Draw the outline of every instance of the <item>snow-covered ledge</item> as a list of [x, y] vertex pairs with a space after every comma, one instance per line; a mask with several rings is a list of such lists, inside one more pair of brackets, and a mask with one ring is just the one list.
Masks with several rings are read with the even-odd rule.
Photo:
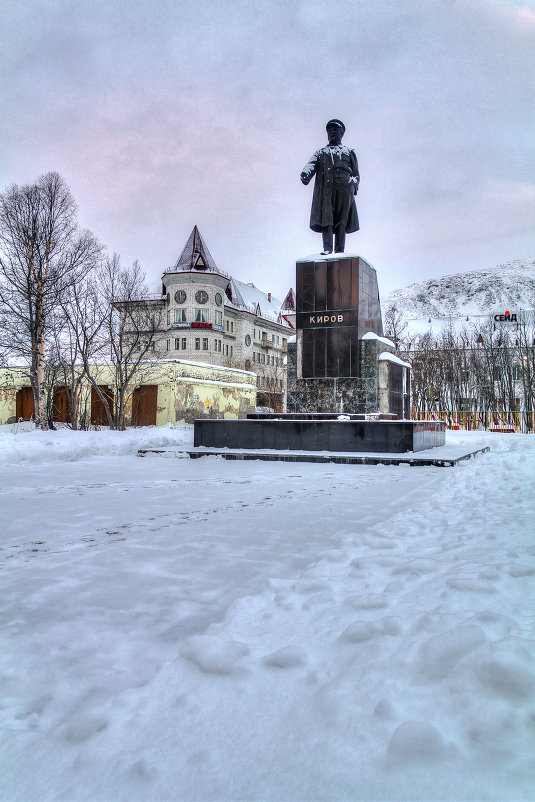
[[394, 354], [387, 352], [383, 352], [378, 356], [378, 361], [389, 361], [410, 369], [412, 365], [402, 360]]
[[361, 338], [364, 342], [365, 341], [375, 340], [390, 346], [395, 349], [396, 348], [395, 343], [387, 338], [379, 336], [374, 333], [370, 332], [366, 334]]

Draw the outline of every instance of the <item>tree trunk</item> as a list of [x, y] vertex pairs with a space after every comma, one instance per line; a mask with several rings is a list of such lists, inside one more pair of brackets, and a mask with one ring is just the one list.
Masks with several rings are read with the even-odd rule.
[[34, 379], [35, 383], [34, 396], [36, 402], [35, 407], [36, 427], [46, 431], [49, 427], [47, 415], [47, 401], [45, 381], [45, 326], [43, 297], [42, 288], [38, 288], [35, 311], [35, 341], [34, 345], [35, 355], [35, 372]]

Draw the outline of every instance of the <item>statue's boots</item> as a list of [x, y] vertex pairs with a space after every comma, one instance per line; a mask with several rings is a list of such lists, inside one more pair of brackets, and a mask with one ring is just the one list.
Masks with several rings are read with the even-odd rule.
[[322, 255], [332, 254], [333, 248], [333, 226], [329, 226], [322, 229], [322, 234], [323, 246]]
[[345, 248], [346, 230], [345, 224], [340, 224], [334, 228], [335, 234], [335, 252], [339, 253], [343, 253]]

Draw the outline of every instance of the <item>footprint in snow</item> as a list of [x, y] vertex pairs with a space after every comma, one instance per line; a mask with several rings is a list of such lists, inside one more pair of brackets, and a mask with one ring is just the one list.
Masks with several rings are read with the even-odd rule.
[[459, 661], [464, 657], [487, 643], [487, 639], [482, 629], [475, 625], [466, 625], [457, 627], [448, 631], [438, 633], [423, 644], [420, 650], [419, 661], [419, 670], [427, 679], [435, 681], [443, 679], [452, 672]]
[[447, 579], [447, 585], [452, 589], [461, 591], [488, 594], [494, 594], [498, 592], [496, 588], [488, 581], [480, 579], [468, 578], [456, 578], [452, 579]]
[[364, 540], [366, 545], [370, 548], [377, 550], [381, 550], [394, 549], [397, 547], [397, 543], [387, 537], [366, 535]]
[[242, 643], [233, 641], [227, 641], [215, 636], [205, 635], [191, 636], [179, 650], [180, 656], [188, 660], [204, 673], [220, 675], [230, 675], [240, 670], [240, 661], [250, 653], [249, 647]]
[[418, 721], [408, 720], [399, 725], [394, 732], [390, 740], [387, 751], [387, 761], [394, 767], [406, 767], [407, 763], [416, 763], [425, 764], [450, 758], [456, 754], [456, 749], [454, 745], [446, 743], [437, 729], [426, 723]]
[[67, 726], [64, 732], [64, 737], [66, 741], [73, 743], [80, 743], [87, 740], [98, 733], [104, 730], [108, 725], [108, 720], [105, 716], [99, 715], [76, 716]]
[[533, 566], [514, 564], [516, 565], [510, 565], [507, 570], [510, 576], [514, 578], [528, 577], [535, 575], [535, 566]]
[[382, 637], [386, 635], [391, 636], [399, 635], [402, 631], [401, 618], [390, 616], [375, 622], [363, 622], [357, 621], [350, 625], [343, 631], [339, 637], [340, 640], [352, 643], [361, 643], [376, 638]]
[[287, 646], [267, 655], [262, 658], [262, 664], [267, 667], [274, 668], [285, 669], [300, 666], [306, 664], [306, 655], [304, 651], [297, 647], [291, 646]]
[[380, 609], [388, 607], [390, 601], [383, 596], [385, 595], [375, 594], [369, 594], [366, 596], [351, 596], [344, 599], [343, 604], [346, 604], [355, 610], [365, 610]]

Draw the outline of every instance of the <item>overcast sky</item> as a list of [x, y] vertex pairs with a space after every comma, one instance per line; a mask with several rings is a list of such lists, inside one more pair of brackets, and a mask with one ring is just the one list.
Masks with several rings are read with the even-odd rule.
[[344, 143], [357, 150], [362, 181], [357, 201], [362, 231], [348, 236], [347, 250], [358, 253], [377, 268], [381, 293], [427, 278], [494, 265], [534, 254], [535, 207], [534, 132], [535, 2], [516, 0], [120, 0], [2, 0], [2, 126], [0, 186], [29, 183], [45, 172], [57, 170], [70, 186], [79, 207], [79, 220], [128, 263], [138, 257], [154, 290], [164, 269], [174, 263], [196, 223], [220, 268], [282, 298], [295, 280], [295, 259], [320, 251], [322, 237], [308, 228], [312, 188], [301, 185], [298, 174], [316, 148], [326, 145], [325, 122], [335, 116], [346, 124]]

